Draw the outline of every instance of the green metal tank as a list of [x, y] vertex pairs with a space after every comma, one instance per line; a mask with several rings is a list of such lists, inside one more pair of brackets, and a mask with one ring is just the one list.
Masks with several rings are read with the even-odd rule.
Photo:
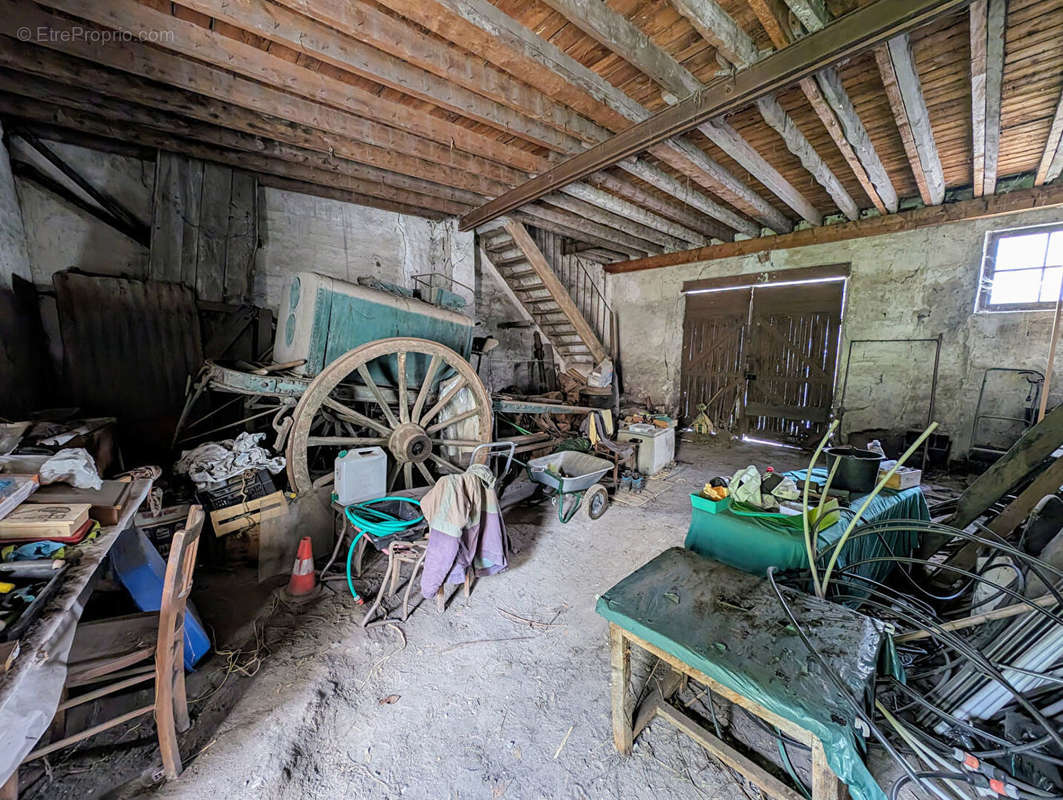
[[[468, 361], [471, 351], [474, 322], [463, 314], [419, 300], [397, 288], [392, 291], [347, 282], [310, 272], [300, 272], [289, 277], [284, 289], [274, 346], [274, 360], [279, 363], [306, 360], [296, 371], [309, 377], [316, 376], [327, 365], [351, 349], [381, 339], [400, 337], [427, 339], [450, 347]], [[377, 360], [369, 366], [375, 382], [393, 386], [397, 384], [394, 358]], [[407, 382], [413, 387], [421, 384], [429, 362], [428, 356], [411, 353], [407, 363]]]

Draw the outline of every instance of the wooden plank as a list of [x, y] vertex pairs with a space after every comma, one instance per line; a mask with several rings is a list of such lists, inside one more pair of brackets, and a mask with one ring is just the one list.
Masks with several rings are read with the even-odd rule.
[[1008, 538], [1029, 515], [1038, 502], [1048, 495], [1057, 493], [1063, 484], [1063, 458], [1058, 458], [1040, 474], [1017, 496], [1005, 508], [1002, 512], [989, 523], [988, 528], [1000, 536]]
[[[520, 169], [533, 169], [535, 156], [464, 127], [293, 64], [199, 26], [153, 10], [132, 0], [119, 0], [103, 5], [84, 0], [51, 0], [48, 6], [96, 23], [152, 38], [158, 30], [173, 31], [173, 37], [161, 37], [159, 43], [166, 51], [128, 42], [123, 48], [101, 48], [76, 33], [78, 22], [30, 9], [12, 0], [0, 0], [0, 32], [16, 37], [18, 25], [43, 25], [56, 33], [40, 41], [41, 45], [267, 114], [386, 147], [403, 147], [405, 151], [455, 169], [464, 169], [512, 185], [525, 177]], [[198, 60], [182, 59], [169, 53], [182, 54]], [[411, 137], [399, 135], [399, 131], [415, 134]]]
[[667, 673], [664, 678], [658, 681], [651, 692], [635, 711], [633, 729], [633, 739], [638, 737], [639, 733], [651, 722], [661, 704], [666, 703], [678, 690], [685, 679], [684, 675], [670, 667], [666, 667]]
[[985, 192], [986, 101], [988, 0], [974, 0], [969, 8], [971, 61], [972, 121], [972, 148], [973, 191], [975, 197], [981, 197]]
[[268, 495], [210, 512], [211, 523], [216, 537], [220, 537], [234, 532], [251, 529], [263, 521], [284, 514], [288, 505], [282, 490]]
[[257, 178], [260, 185], [271, 188], [346, 202], [358, 205], [362, 205], [396, 213], [438, 220], [444, 219], [445, 215], [432, 210], [360, 192], [287, 178], [272, 174], [258, 173]]
[[875, 50], [876, 61], [890, 105], [892, 113], [904, 146], [908, 162], [919, 190], [922, 201], [927, 205], [933, 205], [931, 194], [918, 150], [913, 135], [904, 101], [898, 84], [898, 80], [888, 45], [879, 45]]
[[175, 157], [161, 154], [156, 160], [155, 176], [153, 193], [151, 238], [149, 250], [148, 275], [149, 280], [168, 281], [181, 281], [181, 262], [180, 257], [183, 232], [182, 218], [175, 210], [183, 205], [180, 177], [180, 165]]
[[[288, 0], [268, 5], [260, 0], [184, 0], [183, 4], [224, 22], [314, 57], [333, 66], [559, 152], [578, 149], [580, 140], [564, 132], [574, 126], [580, 129], [584, 141], [598, 141], [608, 132], [538, 94], [532, 99], [527, 88], [508, 82], [532, 107], [524, 113], [498, 101], [504, 79], [498, 71], [440, 46], [430, 37], [366, 5], [328, 0]], [[485, 97], [479, 87], [489, 87], [493, 97]]]
[[847, 789], [832, 771], [828, 763], [822, 742], [817, 739], [812, 744], [812, 796], [814, 800], [845, 800], [848, 796]]
[[226, 303], [241, 304], [249, 301], [254, 260], [258, 244], [257, 215], [257, 181], [252, 174], [239, 170], [233, 170], [226, 236], [226, 252], [223, 291], [223, 298]]
[[[181, 268], [181, 282], [196, 291], [201, 242], [199, 225], [202, 213], [203, 191], [205, 164], [198, 160], [181, 155], [177, 158], [178, 174], [182, 204], [170, 213], [179, 213], [182, 230], [180, 258]], [[203, 301], [221, 298], [203, 297]]]
[[712, 260], [769, 251], [787, 249], [902, 232], [975, 219], [991, 218], [1033, 209], [1063, 207], [1063, 186], [1052, 184], [1025, 190], [1016, 190], [999, 196], [979, 198], [877, 217], [798, 231], [789, 234], [718, 244], [679, 253], [672, 253], [605, 265], [606, 272], [615, 274]]
[[879, 0], [839, 18], [831, 25], [754, 64], [725, 80], [714, 81], [703, 90], [654, 116], [571, 158], [462, 217], [459, 228], [467, 230], [506, 213], [587, 175], [643, 151], [712, 119], [743, 107], [754, 101], [890, 38], [931, 21], [940, 15], [963, 5], [968, 0]]
[[986, 51], [985, 112], [985, 171], [983, 190], [985, 194], [994, 194], [996, 190], [1001, 128], [1001, 103], [1003, 83], [1004, 57], [1007, 0], [988, 0], [986, 27], [987, 44]]
[[[709, 753], [725, 765], [736, 770], [770, 796], [782, 800], [803, 800], [803, 796], [734, 748], [715, 736], [693, 719], [669, 704], [661, 703], [656, 713], [704, 747]], [[815, 800], [821, 800], [820, 796], [813, 794]], [[822, 800], [833, 800], [824, 795]]]
[[[658, 46], [638, 28], [621, 15], [597, 0], [545, 0], [549, 5], [598, 42], [632, 63], [648, 76], [679, 98], [684, 98], [703, 89], [702, 83], [667, 52]], [[724, 119], [716, 119], [699, 126], [699, 130], [784, 202], [812, 224], [821, 224], [822, 215]], [[699, 20], [709, 24], [727, 15], [717, 7], [718, 14], [713, 18], [696, 15]], [[738, 65], [743, 68], [756, 59], [750, 39], [750, 60]], [[698, 4], [706, 8], [714, 3], [710, 0]], [[734, 24], [729, 32], [741, 31]]]
[[[656, 249], [660, 247], [670, 250], [685, 247], [683, 241], [636, 223], [632, 223], [624, 217], [591, 204], [563, 191], [542, 198], [541, 202], [570, 212], [575, 216], [623, 231], [629, 235], [643, 240], [642, 248], [647, 249]], [[575, 184], [564, 189], [572, 188]]]
[[625, 632], [614, 624], [610, 623], [609, 631], [610, 643], [610, 683], [612, 728], [615, 748], [623, 755], [630, 755], [632, 751], [633, 736], [632, 723], [627, 696], [630, 679], [630, 654]]
[[705, 40], [711, 44], [725, 59], [738, 68], [744, 67], [759, 59], [760, 53], [752, 39], [724, 9], [714, 0], [671, 0], [672, 5], [684, 16]]
[[607, 356], [607, 352], [590, 326], [586, 321], [563, 285], [553, 271], [523, 225], [513, 219], [508, 219], [504, 223], [507, 231], [524, 254], [530, 265], [536, 272], [552, 298], [573, 326], [582, 341], [586, 345], [595, 361], [599, 362]]
[[658, 247], [638, 238], [586, 219], [576, 219], [569, 213], [537, 203], [527, 205], [514, 215], [527, 220], [534, 226], [553, 231], [577, 240], [600, 244], [624, 252], [641, 254], [650, 251], [658, 251]]
[[944, 201], [945, 180], [920, 80], [915, 63], [910, 38], [906, 33], [888, 40], [886, 44], [896, 83], [911, 136], [927, 189], [930, 205], [937, 205]]
[[1039, 186], [1057, 179], [1063, 171], [1063, 94], [1061, 94], [1053, 119], [1049, 134], [1035, 178], [1035, 186]]
[[703, 279], [690, 280], [683, 282], [682, 289], [683, 294], [709, 290], [730, 289], [786, 281], [804, 281], [846, 277], [851, 274], [851, 266], [848, 262], [839, 264], [781, 270], [773, 270]]
[[828, 14], [824, 0], [784, 0], [794, 15], [808, 31], [813, 32], [818, 31], [827, 24]]
[[667, 236], [667, 241], [658, 242], [670, 246], [676, 241], [699, 242], [705, 244], [705, 238], [691, 230], [648, 211], [622, 198], [580, 182], [562, 188], [561, 191], [600, 208], [618, 215], [641, 225], [658, 231]]

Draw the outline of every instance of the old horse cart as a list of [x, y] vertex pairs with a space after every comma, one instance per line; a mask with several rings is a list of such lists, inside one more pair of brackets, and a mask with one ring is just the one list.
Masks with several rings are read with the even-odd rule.
[[477, 445], [492, 441], [492, 406], [490, 397], [470, 362], [475, 322], [460, 312], [460, 298], [428, 281], [416, 292], [375, 281], [362, 285], [305, 272], [291, 276], [284, 288], [270, 367], [206, 362], [190, 389], [176, 434], [192, 439], [220, 429], [201, 432], [206, 420], [221, 411], [225, 403], [190, 423], [191, 412], [207, 390], [236, 395], [228, 404], [243, 403], [244, 417], [231, 427], [269, 418], [275, 433], [274, 448], [285, 451], [290, 488], [298, 494], [331, 482], [335, 457], [340, 450], [372, 446], [382, 447], [389, 455], [388, 491], [434, 483], [439, 475], [463, 471]]

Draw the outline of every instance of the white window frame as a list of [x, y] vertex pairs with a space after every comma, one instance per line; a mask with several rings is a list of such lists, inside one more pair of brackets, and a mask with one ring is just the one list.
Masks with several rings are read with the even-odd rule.
[[[998, 230], [986, 232], [977, 293], [975, 304], [975, 311], [988, 313], [1011, 312], [1052, 311], [1056, 306], [1056, 300], [1021, 303], [997, 304], [990, 304], [989, 299], [995, 272], [994, 267], [998, 242], [1002, 239], [1019, 235], [1027, 235], [1044, 232], [1048, 233], [1063, 232], [1063, 222]], [[1042, 270], [1047, 267], [1042, 263]], [[1036, 265], [1030, 265], [1031, 270]]]

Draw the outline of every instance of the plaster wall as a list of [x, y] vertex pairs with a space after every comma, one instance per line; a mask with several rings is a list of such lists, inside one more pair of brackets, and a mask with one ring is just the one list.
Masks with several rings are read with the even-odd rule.
[[[31, 272], [22, 213], [12, 173], [8, 150], [0, 144], [0, 290], [9, 290], [12, 286], [12, 278], [16, 276], [25, 280], [31, 280]], [[0, 126], [0, 139], [4, 133]]]
[[[619, 318], [621, 360], [627, 397], [637, 402], [647, 398], [670, 409], [677, 407], [685, 300], [680, 288], [686, 280], [843, 263], [851, 264], [844, 311], [841, 352], [835, 399], [837, 404], [850, 339], [932, 338], [942, 334], [942, 351], [935, 418], [953, 441], [953, 457], [966, 453], [980, 384], [987, 367], [1006, 367], [1045, 370], [1053, 313], [1047, 312], [973, 313], [984, 241], [988, 231], [1061, 221], [1059, 210], [1031, 212], [876, 237], [785, 250], [608, 277], [608, 293]], [[846, 415], [842, 432], [920, 427], [925, 425], [933, 360], [932, 345], [856, 345], [845, 401]], [[1026, 391], [1025, 380], [1004, 380], [1004, 388], [990, 397], [987, 413], [1020, 414]], [[1063, 402], [1063, 359], [1057, 359], [1049, 402]], [[992, 439], [1004, 434], [989, 427], [980, 438]]]
[[[51, 288], [53, 273], [64, 269], [75, 268], [98, 274], [144, 277], [147, 271], [148, 250], [90, 214], [31, 181], [17, 178], [16, 185], [25, 223], [27, 247], [33, 283], [42, 288]], [[143, 222], [150, 225], [154, 179], [154, 162], [57, 142], [45, 143], [92, 185], [119, 201]], [[13, 147], [14, 154], [80, 194], [79, 190], [40, 155], [16, 138]]]

